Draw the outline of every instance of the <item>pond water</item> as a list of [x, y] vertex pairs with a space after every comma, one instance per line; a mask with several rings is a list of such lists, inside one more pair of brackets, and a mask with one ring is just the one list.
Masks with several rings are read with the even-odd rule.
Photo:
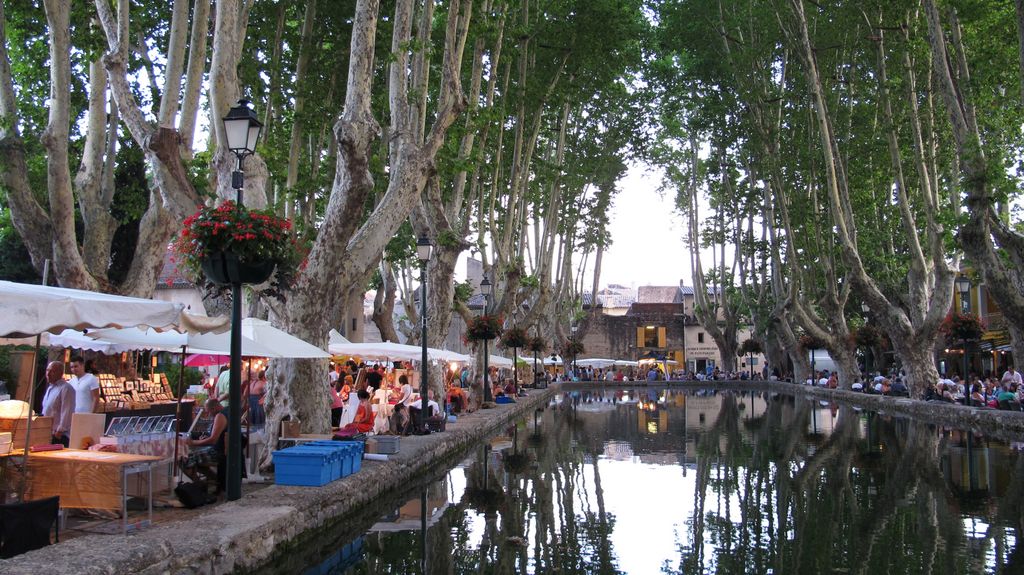
[[387, 503], [345, 534], [325, 535], [316, 552], [299, 552], [303, 565], [267, 567], [276, 571], [351, 574], [402, 573], [777, 573], [951, 573], [1011, 573], [1024, 571], [1017, 536], [1024, 523], [1024, 462], [1017, 445], [915, 421], [797, 397], [752, 393], [640, 389], [563, 394], [542, 410], [481, 445], [449, 470], [440, 470], [437, 478]]

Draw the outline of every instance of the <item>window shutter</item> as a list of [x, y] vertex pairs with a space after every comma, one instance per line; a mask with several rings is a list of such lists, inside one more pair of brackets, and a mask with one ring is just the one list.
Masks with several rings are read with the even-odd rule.
[[637, 336], [636, 347], [639, 348], [645, 347], [645, 340], [644, 327], [637, 327]]
[[666, 327], [657, 327], [657, 333], [658, 347], [662, 348], [666, 347]]

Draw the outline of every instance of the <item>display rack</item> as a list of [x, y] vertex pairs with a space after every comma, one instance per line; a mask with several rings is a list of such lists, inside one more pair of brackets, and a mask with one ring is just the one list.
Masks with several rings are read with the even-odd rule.
[[154, 403], [174, 401], [167, 378], [161, 374], [153, 374], [153, 380], [117, 377], [111, 374], [102, 374], [98, 375], [100, 389], [98, 412], [109, 412], [130, 409], [145, 409]]

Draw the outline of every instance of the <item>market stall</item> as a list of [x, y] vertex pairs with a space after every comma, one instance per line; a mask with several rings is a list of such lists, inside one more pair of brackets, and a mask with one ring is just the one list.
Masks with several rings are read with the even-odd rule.
[[[111, 327], [136, 327], [160, 330], [178, 329], [184, 332], [199, 333], [226, 329], [224, 318], [200, 318], [184, 314], [182, 304], [62, 288], [0, 281], [0, 337], [21, 337], [35, 335], [37, 348], [41, 345], [43, 333], [62, 334], [67, 329], [80, 330]], [[17, 477], [17, 486], [6, 485], [6, 492], [16, 491], [22, 501], [59, 495], [61, 507], [90, 507], [121, 509], [123, 518], [127, 518], [124, 500], [128, 493], [126, 476], [137, 470], [151, 471], [152, 464], [161, 458], [155, 456], [96, 453], [89, 451], [59, 449], [34, 452], [32, 448], [50, 443], [49, 428], [32, 433], [38, 423], [44, 423], [46, 419], [35, 417], [29, 405], [24, 403], [23, 413], [18, 413], [11, 424], [15, 429], [25, 428], [24, 443], [19, 442], [14, 451], [3, 459], [7, 478]], [[130, 392], [141, 394], [157, 391], [134, 385]], [[105, 378], [110, 395], [115, 392], [110, 378]], [[33, 365], [32, 383], [38, 381]], [[152, 487], [152, 479], [145, 482]]]

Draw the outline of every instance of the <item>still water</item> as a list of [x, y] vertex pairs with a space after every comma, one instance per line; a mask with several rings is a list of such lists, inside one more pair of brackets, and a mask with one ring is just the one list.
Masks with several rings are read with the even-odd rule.
[[336, 540], [314, 557], [307, 555], [305, 573], [371, 574], [382, 573], [723, 573], [825, 573], [1012, 573], [1024, 571], [1017, 535], [1024, 524], [1024, 459], [1015, 445], [964, 432], [838, 405], [779, 395], [640, 389], [563, 394], [544, 410], [489, 440], [435, 481], [389, 504], [363, 535]]

